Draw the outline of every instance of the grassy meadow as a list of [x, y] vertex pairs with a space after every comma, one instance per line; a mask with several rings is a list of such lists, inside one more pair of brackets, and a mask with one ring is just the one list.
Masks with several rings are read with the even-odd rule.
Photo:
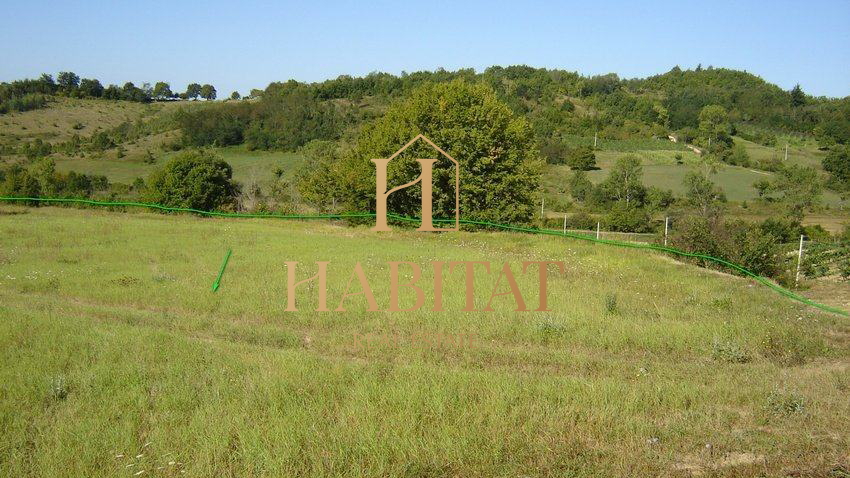
[[[287, 177], [293, 175], [306, 158], [297, 153], [260, 151], [249, 151], [240, 145], [236, 147], [216, 148], [217, 154], [230, 164], [233, 169], [233, 179], [243, 184], [256, 183], [267, 184], [273, 181], [275, 168], [281, 168]], [[141, 160], [120, 160], [80, 158], [64, 158], [56, 160], [57, 170], [61, 172], [73, 171], [86, 174], [105, 175], [112, 182], [131, 184], [137, 178], [146, 179], [176, 153], [157, 152], [158, 160], [152, 164], [146, 163]]]
[[[643, 169], [643, 181], [645, 185], [673, 191], [676, 196], [681, 197], [687, 192], [683, 181], [688, 173], [694, 171], [704, 171], [705, 167], [700, 163], [699, 156], [691, 151], [661, 150], [643, 150], [627, 151], [601, 150], [596, 152], [598, 170], [588, 171], [588, 178], [595, 184], [602, 182], [607, 177], [617, 160], [626, 155], [634, 155], [640, 158]], [[720, 164], [710, 179], [722, 188], [728, 200], [739, 203], [758, 199], [758, 192], [753, 186], [754, 182], [765, 179], [770, 180], [776, 177], [774, 173], [753, 168]], [[572, 173], [569, 167], [564, 165], [548, 165], [545, 180], [547, 194], [566, 200], [567, 181]], [[813, 148], [801, 148], [797, 152], [792, 147], [789, 156], [789, 163], [820, 168], [820, 158], [813, 152]], [[850, 208], [850, 202], [841, 199], [838, 194], [830, 190], [824, 190], [822, 201], [824, 205], [839, 210], [838, 214], [846, 215], [846, 211]], [[749, 144], [757, 153], [748, 149], [753, 160], [760, 155], [770, 156], [778, 153], [772, 149], [737, 139]], [[677, 164], [675, 154], [682, 154], [682, 164]]]
[[[0, 476], [576, 476], [841, 476], [850, 470], [850, 322], [789, 301], [752, 282], [673, 261], [661, 255], [550, 237], [480, 232], [426, 234], [403, 230], [382, 234], [334, 223], [211, 219], [176, 215], [0, 205], [0, 454]], [[504, 261], [511, 265], [529, 308], [537, 306], [537, 273], [520, 273], [522, 260], [564, 260], [567, 273], [549, 272], [549, 312], [515, 312], [511, 295], [494, 299], [494, 312], [459, 312], [464, 305], [462, 272], [444, 273], [444, 312], [431, 312], [428, 300], [420, 312], [367, 312], [362, 295], [346, 299], [346, 312], [314, 312], [313, 287], [298, 288], [298, 312], [286, 312], [286, 261], [299, 261], [298, 279], [315, 274], [315, 261], [329, 261], [329, 307], [337, 307], [354, 264], [361, 261], [381, 309], [388, 305], [389, 261], [410, 261], [422, 266], [421, 284], [429, 301], [433, 296], [433, 261], [491, 261], [494, 273]], [[475, 304], [482, 308], [497, 278], [478, 269]], [[218, 293], [210, 289], [228, 247], [234, 250]], [[413, 303], [410, 291], [402, 288], [402, 308]], [[464, 342], [443, 339], [460, 336], [473, 338]]]

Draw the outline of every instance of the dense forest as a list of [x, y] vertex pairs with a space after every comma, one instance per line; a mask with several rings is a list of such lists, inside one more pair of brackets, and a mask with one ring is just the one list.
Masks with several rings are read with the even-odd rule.
[[264, 92], [254, 91], [262, 100], [250, 106], [222, 105], [218, 122], [209, 122], [208, 131], [195, 131], [190, 137], [191, 142], [230, 144], [244, 141], [257, 148], [294, 148], [312, 139], [331, 139], [339, 136], [347, 125], [360, 120], [345, 105], [381, 104], [404, 96], [425, 83], [442, 83], [459, 79], [488, 85], [514, 113], [528, 118], [538, 140], [598, 134], [602, 137], [617, 139], [666, 135], [673, 131], [689, 139], [699, 139], [700, 112], [707, 106], [721, 106], [725, 111], [733, 132], [767, 145], [775, 141], [777, 133], [814, 136], [825, 147], [850, 143], [850, 98], [834, 99], [806, 95], [799, 86], [787, 92], [749, 73], [712, 67], [685, 71], [677, 67], [664, 74], [644, 79], [621, 80], [616, 74], [586, 77], [573, 72], [521, 66], [487, 68], [482, 74], [471, 70], [420, 72], [398, 76], [385, 73], [375, 73], [362, 77], [341, 76], [324, 82], [307, 84], [294, 81], [270, 84]]

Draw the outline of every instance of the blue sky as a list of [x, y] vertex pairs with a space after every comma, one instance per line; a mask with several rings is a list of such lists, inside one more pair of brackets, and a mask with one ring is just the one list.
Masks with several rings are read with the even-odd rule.
[[188, 82], [212, 83], [222, 96], [236, 90], [243, 93], [278, 80], [318, 81], [344, 74], [362, 75], [377, 70], [396, 74], [426, 69], [473, 67], [480, 71], [487, 66], [519, 64], [573, 70], [587, 75], [615, 72], [626, 78], [665, 72], [675, 65], [693, 69], [698, 63], [747, 70], [788, 90], [798, 81], [811, 95], [850, 96], [850, 1], [756, 1], [666, 2], [655, 1], [575, 2], [364, 2], [360, 1], [274, 2], [179, 1], [175, 2], [54, 2], [3, 0], [4, 20], [0, 35], [0, 82], [68, 70], [109, 83], [169, 81], [175, 90], [183, 90]]

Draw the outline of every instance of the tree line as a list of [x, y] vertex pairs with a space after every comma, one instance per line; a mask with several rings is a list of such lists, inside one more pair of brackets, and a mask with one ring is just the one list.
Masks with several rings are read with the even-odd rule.
[[98, 79], [82, 78], [74, 72], [59, 72], [55, 79], [49, 74], [43, 74], [37, 79], [26, 79], [0, 83], [0, 114], [15, 111], [25, 111], [45, 107], [49, 96], [62, 96], [76, 98], [98, 98], [139, 102], [159, 101], [177, 99], [196, 99], [215, 100], [218, 92], [211, 84], [190, 83], [184, 92], [173, 92], [168, 82], [158, 82], [152, 86], [147, 82], [138, 87], [132, 82], [127, 82], [120, 86], [112, 84], [104, 87]]

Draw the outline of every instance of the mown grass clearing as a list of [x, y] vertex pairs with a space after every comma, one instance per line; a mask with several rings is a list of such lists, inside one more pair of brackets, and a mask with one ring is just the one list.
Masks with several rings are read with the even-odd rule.
[[[748, 281], [674, 262], [658, 255], [546, 237], [501, 233], [458, 233], [433, 235], [401, 230], [383, 235], [330, 223], [208, 219], [168, 215], [2, 206], [0, 221], [0, 401], [0, 476], [103, 476], [179, 476], [181, 469], [193, 475], [328, 476], [571, 476], [686, 474], [695, 471], [732, 476], [826, 473], [848, 463], [850, 408], [846, 396], [850, 375], [850, 324], [845, 320], [792, 303]], [[311, 276], [320, 260], [330, 260], [329, 299], [336, 306], [355, 261], [363, 264], [382, 309], [387, 306], [387, 261], [411, 261], [424, 266], [421, 284], [431, 284], [430, 260], [479, 260], [516, 265], [525, 260], [565, 260], [568, 273], [549, 279], [550, 313], [516, 313], [510, 295], [494, 301], [495, 312], [463, 313], [462, 273], [446, 274], [444, 300], [448, 312], [368, 313], [363, 298], [349, 298], [346, 313], [312, 313], [308, 290], [299, 290], [299, 313], [286, 313], [286, 261], [300, 261], [299, 278]], [[474, 334], [474, 344], [462, 347], [415, 340], [437, 334]], [[514, 272], [528, 302], [536, 305], [536, 275]], [[227, 248], [234, 251], [218, 293], [209, 291]], [[496, 278], [478, 271], [476, 295], [484, 302]], [[381, 337], [402, 337], [399, 346]], [[366, 348], [357, 337], [373, 337]]]

